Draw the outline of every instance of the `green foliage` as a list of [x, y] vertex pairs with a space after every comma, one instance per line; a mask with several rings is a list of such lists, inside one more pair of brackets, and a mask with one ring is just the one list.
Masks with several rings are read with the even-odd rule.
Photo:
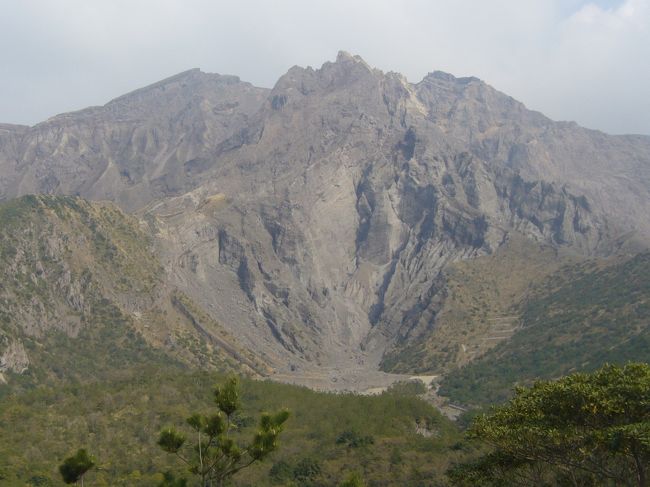
[[471, 463], [459, 465], [449, 471], [449, 478], [457, 485], [563, 485], [568, 481], [572, 485], [633, 485], [645, 486], [650, 463], [650, 368], [648, 364], [632, 363], [622, 367], [608, 365], [591, 374], [577, 373], [555, 381], [538, 381], [530, 388], [518, 388], [515, 397], [506, 404], [495, 408], [491, 413], [478, 416], [469, 430], [470, 437], [480, 440], [493, 447], [494, 451]]
[[274, 464], [269, 472], [269, 477], [273, 484], [288, 485], [293, 485], [303, 487], [315, 485], [319, 485], [323, 475], [323, 470], [322, 463], [317, 459], [311, 456], [302, 458], [293, 466], [286, 461], [282, 460]]
[[185, 437], [181, 434], [170, 428], [161, 431], [157, 444], [166, 452], [176, 454], [182, 447], [185, 443]]
[[28, 479], [28, 485], [35, 487], [48, 487], [52, 485], [52, 484], [49, 478], [45, 476], [41, 475], [33, 475], [32, 477]]
[[93, 457], [89, 455], [85, 449], [79, 449], [74, 456], [66, 458], [59, 468], [59, 471], [63, 479], [66, 484], [74, 484], [83, 479], [83, 477], [89, 470], [95, 466], [95, 461]]
[[274, 484], [285, 484], [290, 480], [294, 478], [294, 470], [289, 463], [283, 460], [279, 460], [281, 461], [274, 463], [269, 472], [269, 477]]
[[[5, 478], [0, 481], [3, 487], [24, 487], [36, 475], [50, 479], [51, 487], [63, 487], [56, 460], [67, 457], [71, 445], [84, 445], [102, 460], [102, 468], [92, 472], [92, 485], [113, 487], [156, 486], [164, 480], [160, 472], [170, 471], [176, 479], [189, 476], [181, 461], [176, 461], [156, 444], [157, 433], [170, 427], [187, 437], [183, 450], [192, 456], [191, 447], [197, 443], [198, 434], [184, 419], [203, 411], [214, 414], [210, 391], [215, 383], [223, 384], [226, 378], [216, 373], [186, 371], [155, 364], [149, 367], [132, 369], [130, 374], [121, 373], [97, 382], [46, 386], [11, 392], [0, 399], [0, 470]], [[241, 409], [233, 415], [233, 438], [250, 443], [257, 430], [262, 411], [292, 410], [290, 426], [282, 432], [282, 447], [272, 454], [273, 462], [288, 464], [291, 473], [287, 480], [275, 481], [269, 475], [270, 461], [257, 462], [231, 479], [234, 487], [296, 484], [293, 471], [306, 458], [317, 460], [321, 472], [313, 484], [335, 485], [344, 480], [348, 472], [358, 471], [369, 485], [429, 485], [425, 479], [441, 478], [449, 463], [466, 457], [467, 451], [455, 447], [461, 438], [454, 425], [439, 414], [433, 407], [417, 397], [386, 394], [375, 396], [318, 393], [305, 388], [272, 382], [241, 379]], [[375, 444], [362, 448], [350, 448], [336, 444], [336, 439], [345, 429], [374, 437]], [[436, 433], [427, 438], [416, 433], [417, 422], [425, 421]]]
[[158, 487], [187, 487], [187, 480], [183, 478], [177, 478], [173, 473], [169, 472], [165, 472], [163, 475], [163, 479], [158, 485]]
[[365, 487], [366, 485], [363, 480], [360, 474], [355, 472], [348, 476], [345, 480], [338, 485], [338, 487]]
[[240, 407], [239, 391], [237, 378], [231, 376], [224, 386], [219, 386], [215, 387], [214, 394], [215, 403], [216, 403], [219, 410], [229, 417], [233, 415]]
[[447, 375], [442, 382], [439, 393], [463, 404], [476, 405], [501, 402], [511, 397], [513, 386], [518, 383], [524, 385], [538, 378], [554, 378], [573, 372], [594, 370], [606, 363], [624, 364], [628, 360], [650, 362], [650, 325], [647, 318], [650, 314], [650, 253], [643, 253], [623, 262], [619, 262], [604, 268], [589, 264], [576, 265], [567, 267], [549, 279], [524, 302], [521, 309], [523, 328], [509, 340], [502, 343], [472, 363]]
[[357, 448], [370, 445], [373, 445], [375, 441], [373, 435], [361, 435], [357, 432], [353, 430], [344, 430], [337, 438], [335, 443], [344, 445], [350, 448]]
[[215, 483], [220, 486], [240, 471], [265, 458], [277, 448], [277, 439], [290, 415], [287, 410], [282, 410], [275, 414], [262, 413], [258, 428], [249, 444], [239, 445], [233, 437], [233, 415], [240, 409], [239, 382], [236, 377], [230, 377], [224, 385], [215, 387], [214, 392], [214, 399], [219, 411], [209, 416], [196, 413], [187, 418], [186, 422], [197, 434], [197, 444], [188, 452], [182, 450], [187, 441], [185, 436], [171, 428], [164, 429], [160, 434], [158, 444], [165, 452], [173, 454], [180, 458], [187, 467], [189, 472], [198, 476], [201, 480], [201, 486], [206, 487]]
[[447, 471], [447, 475], [453, 485], [469, 487], [479, 486], [486, 487], [500, 487], [504, 485], [515, 486], [521, 483], [534, 482], [530, 485], [548, 485], [545, 470], [532, 468], [530, 463], [503, 452], [498, 451], [490, 453], [470, 462], [455, 465]]
[[299, 484], [303, 484], [311, 482], [317, 479], [322, 474], [322, 468], [320, 462], [314, 458], [308, 457], [300, 460], [293, 470], [293, 477]]
[[427, 388], [425, 384], [420, 380], [410, 380], [408, 381], [400, 381], [393, 384], [388, 388], [387, 392], [400, 395], [419, 395], [427, 393]]

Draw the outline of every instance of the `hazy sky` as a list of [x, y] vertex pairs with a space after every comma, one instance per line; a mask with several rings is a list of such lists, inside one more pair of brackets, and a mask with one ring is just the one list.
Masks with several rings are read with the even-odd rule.
[[324, 61], [333, 60], [340, 49], [361, 55], [368, 63], [386, 71], [400, 71], [415, 83], [431, 70], [443, 70], [459, 76], [475, 75], [554, 119], [574, 120], [585, 126], [613, 133], [650, 133], [650, 0], [277, 0], [271, 1], [165, 0], [0, 0], [0, 122], [33, 124], [55, 114], [105, 102], [124, 93], [195, 66], [205, 71], [236, 75], [259, 86], [270, 87], [292, 65], [319, 67]]

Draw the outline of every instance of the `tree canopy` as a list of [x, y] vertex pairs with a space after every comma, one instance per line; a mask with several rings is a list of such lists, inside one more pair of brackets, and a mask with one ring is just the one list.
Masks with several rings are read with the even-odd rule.
[[455, 485], [566, 485], [581, 486], [604, 485], [632, 485], [646, 487], [650, 458], [650, 365], [640, 363], [631, 363], [623, 367], [607, 365], [592, 374], [576, 373], [554, 381], [539, 381], [529, 388], [518, 388], [513, 399], [504, 405], [494, 408], [491, 413], [477, 416], [469, 430], [469, 436], [487, 443], [494, 449], [474, 462], [455, 466], [447, 473]]
[[74, 484], [81, 480], [83, 486], [83, 476], [91, 469], [95, 466], [95, 459], [87, 453], [86, 449], [79, 449], [74, 456], [66, 458], [59, 468], [59, 471], [63, 479], [66, 484]]

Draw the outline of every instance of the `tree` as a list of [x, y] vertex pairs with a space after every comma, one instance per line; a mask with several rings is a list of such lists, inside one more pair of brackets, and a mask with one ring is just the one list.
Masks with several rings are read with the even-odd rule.
[[59, 471], [63, 479], [66, 484], [74, 484], [80, 481], [83, 487], [83, 476], [91, 469], [95, 466], [95, 459], [87, 453], [85, 449], [79, 449], [76, 454], [70, 457], [66, 458], [59, 468]]
[[263, 413], [260, 418], [258, 429], [249, 443], [239, 446], [233, 438], [233, 431], [236, 427], [233, 421], [235, 414], [240, 410], [239, 387], [238, 380], [234, 377], [227, 380], [224, 386], [214, 388], [214, 398], [218, 411], [211, 415], [194, 414], [185, 420], [196, 435], [196, 444], [191, 448], [186, 448], [186, 437], [172, 428], [167, 428], [160, 433], [158, 444], [163, 450], [178, 457], [188, 468], [189, 472], [199, 477], [201, 487], [223, 486], [226, 480], [245, 468], [265, 458], [277, 448], [277, 439], [289, 415], [288, 410], [282, 410], [274, 414]]
[[513, 399], [504, 405], [493, 409], [490, 414], [477, 416], [469, 430], [469, 436], [487, 443], [494, 450], [475, 461], [455, 466], [447, 474], [455, 485], [569, 485], [576, 486], [599, 485], [633, 485], [647, 487], [650, 458], [650, 365], [640, 363], [631, 363], [623, 367], [607, 365], [592, 374], [578, 373], [553, 381], [539, 381], [530, 388], [517, 388]]

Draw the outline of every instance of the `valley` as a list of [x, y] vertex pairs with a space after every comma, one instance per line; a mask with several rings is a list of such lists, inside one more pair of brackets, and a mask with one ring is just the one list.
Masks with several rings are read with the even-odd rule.
[[[253, 373], [322, 388], [362, 390], [385, 386], [394, 379], [379, 372], [441, 374], [474, 361], [502, 342], [509, 342], [525, 324], [519, 311], [533, 288], [564, 266], [634, 254], [647, 248], [649, 229], [644, 209], [650, 204], [650, 138], [638, 136], [612, 136], [549, 120], [478, 80], [434, 72], [415, 85], [396, 73], [383, 73], [356, 56], [341, 52], [335, 62], [327, 62], [319, 69], [292, 67], [271, 90], [257, 88], [234, 77], [188, 71], [115, 99], [104, 106], [57, 116], [33, 127], [7, 126], [0, 140], [0, 198], [7, 201], [24, 193], [77, 195], [88, 200], [111, 200], [147, 242], [145, 260], [123, 247], [125, 272], [141, 271], [127, 284], [114, 281], [101, 283], [110, 300], [151, 347], [168, 350], [183, 336], [184, 345], [173, 352], [180, 361], [211, 363], [199, 350], [210, 350], [224, 359]], [[72, 337], [79, 328], [65, 303], [39, 331], [21, 322], [24, 333], [34, 336], [53, 327]], [[23, 354], [17, 340], [11, 346], [12, 368], [19, 369]], [[37, 268], [28, 280], [40, 280]]]
[[[398, 73], [376, 70], [359, 57], [343, 52], [319, 68], [293, 66], [271, 89], [258, 88], [235, 77], [190, 70], [112, 100], [105, 105], [55, 116], [32, 127], [2, 125], [0, 132], [0, 403], [0, 431], [17, 442], [40, 441], [49, 455], [65, 455], [64, 432], [73, 430], [76, 441], [88, 436], [102, 455], [121, 442], [148, 459], [140, 478], [158, 483], [161, 458], [151, 452], [151, 434], [175, 413], [188, 412], [184, 394], [195, 407], [204, 384], [233, 372], [245, 378], [246, 395], [257, 409], [264, 394], [277, 406], [285, 396], [298, 413], [291, 446], [282, 461], [297, 463], [323, 449], [328, 452], [318, 476], [339, 483], [340, 472], [360, 463], [394, 483], [441, 476], [452, 461], [478, 452], [437, 409], [462, 424], [472, 411], [509, 399], [515, 386], [629, 361], [649, 362], [650, 136], [612, 136], [545, 117], [476, 78], [433, 72], [414, 84]], [[314, 427], [324, 403], [342, 412], [358, 434], [376, 434], [378, 450], [357, 450], [350, 466], [326, 427]], [[22, 463], [5, 445], [0, 452], [0, 476], [20, 485], [31, 469], [48, 478], [56, 477], [51, 460], [35, 448], [24, 445], [30, 460]], [[135, 485], [135, 461], [117, 456], [100, 485]], [[52, 441], [34, 434], [42, 429], [41, 412], [55, 428]], [[265, 485], [267, 473], [257, 470], [240, 485]], [[399, 418], [396, 428], [383, 424], [382, 408]], [[77, 425], [65, 407], [83, 411], [84, 424]], [[106, 407], [110, 417], [96, 417], [92, 411]], [[375, 424], [361, 414], [366, 407], [373, 411]], [[328, 417], [327, 428], [346, 429]], [[23, 420], [26, 429], [9, 430]], [[302, 400], [319, 412], [304, 410]]]

